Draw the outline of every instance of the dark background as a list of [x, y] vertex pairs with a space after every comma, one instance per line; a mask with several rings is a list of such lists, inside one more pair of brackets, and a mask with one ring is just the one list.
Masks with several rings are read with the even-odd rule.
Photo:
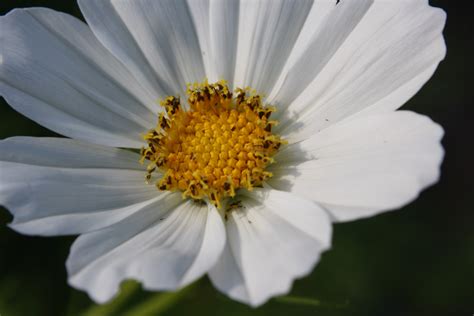
[[[6, 225], [12, 217], [5, 209], [0, 209], [0, 316], [35, 315], [154, 315], [160, 312], [167, 315], [199, 314], [204, 315], [363, 315], [407, 316], [412, 315], [474, 315], [474, 187], [473, 130], [474, 118], [471, 114], [473, 101], [473, 34], [471, 1], [431, 0], [431, 4], [445, 9], [449, 15], [445, 33], [448, 49], [448, 56], [431, 80], [404, 108], [428, 115], [445, 128], [446, 134], [443, 142], [446, 152], [441, 181], [423, 193], [417, 201], [401, 210], [354, 222], [335, 225], [333, 248], [322, 256], [322, 260], [311, 275], [295, 282], [289, 297], [272, 300], [261, 308], [253, 309], [228, 299], [217, 292], [205, 277], [177, 295], [142, 292], [136, 283], [127, 283], [122, 295], [111, 304], [101, 307], [95, 306], [84, 293], [74, 290], [67, 285], [64, 265], [73, 237], [44, 238], [23, 236], [12, 231]], [[56, 135], [14, 111], [0, 97], [0, 139], [16, 135], [39, 136]], [[82, 17], [75, 1], [36, 1], [2, 0], [0, 4], [0, 14], [4, 14], [16, 7], [44, 6]], [[313, 300], [299, 302], [291, 297], [305, 297]]]

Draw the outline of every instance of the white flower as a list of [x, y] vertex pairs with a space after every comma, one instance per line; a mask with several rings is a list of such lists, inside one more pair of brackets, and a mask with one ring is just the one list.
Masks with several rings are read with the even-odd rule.
[[[401, 207], [416, 198], [420, 191], [438, 180], [443, 151], [440, 142], [443, 130], [425, 116], [398, 110], [429, 79], [446, 53], [442, 33], [446, 13], [429, 5], [427, 0], [344, 0], [337, 4], [332, 0], [185, 0], [78, 0], [88, 25], [68, 15], [42, 8], [15, 10], [0, 18], [0, 93], [15, 110], [40, 124], [72, 139], [16, 137], [0, 141], [0, 202], [15, 215], [11, 227], [20, 233], [44, 236], [82, 234], [73, 244], [67, 264], [70, 285], [86, 291], [96, 302], [105, 302], [117, 293], [120, 282], [128, 278], [139, 280], [149, 290], [171, 290], [182, 287], [207, 273], [215, 287], [235, 300], [258, 306], [273, 296], [288, 292], [294, 279], [308, 274], [330, 244], [331, 222], [354, 220]], [[211, 83], [224, 78], [231, 88], [247, 86], [266, 96], [264, 102], [278, 108], [272, 117], [281, 123], [261, 138], [272, 139], [273, 151], [256, 158], [269, 160], [244, 177], [244, 169], [228, 175], [229, 182], [206, 186], [203, 173], [179, 184], [174, 172], [162, 191], [144, 181], [147, 164], [156, 164], [160, 157], [148, 154], [149, 161], [142, 166], [139, 154], [119, 148], [162, 148], [143, 141], [143, 135], [156, 126], [157, 112], [163, 111], [158, 102], [169, 96], [184, 95], [187, 83], [203, 82], [207, 78]], [[154, 182], [171, 168], [166, 151], [167, 164], [148, 172]], [[229, 164], [229, 173], [236, 168], [230, 154], [213, 162]], [[212, 154], [216, 138], [207, 138], [202, 144]], [[230, 131], [221, 143], [234, 145]], [[205, 165], [195, 165], [190, 171], [204, 172]], [[250, 124], [255, 127], [263, 122], [249, 117]], [[197, 182], [201, 183], [197, 193], [190, 189]], [[202, 140], [201, 136], [190, 136], [189, 142]], [[212, 192], [220, 192], [220, 198], [210, 199]], [[259, 139], [256, 131], [247, 139]], [[213, 115], [202, 114], [204, 122]], [[171, 127], [162, 133], [172, 135]], [[217, 117], [227, 110], [220, 108]]]

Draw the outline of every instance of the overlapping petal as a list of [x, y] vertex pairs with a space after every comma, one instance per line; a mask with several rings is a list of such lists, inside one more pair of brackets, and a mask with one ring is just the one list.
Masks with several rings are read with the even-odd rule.
[[220, 255], [225, 244], [225, 231], [221, 216], [212, 205], [200, 204], [189, 200], [184, 203], [179, 194], [165, 193], [161, 199], [116, 224], [96, 232], [81, 235], [73, 244], [67, 264], [70, 285], [87, 291], [96, 302], [105, 302], [117, 293], [120, 283], [124, 280], [130, 278], [140, 281], [147, 290], [172, 290], [185, 286], [203, 275], [213, 266]]
[[146, 185], [144, 179], [144, 167], [139, 164], [140, 155], [127, 151], [85, 143], [68, 139], [48, 138], [15, 137], [0, 141], [0, 204], [8, 208], [14, 216], [14, 221], [9, 225], [14, 229], [25, 234], [42, 235], [59, 235], [84, 233], [110, 225], [139, 210], [159, 197], [160, 193], [151, 185]]
[[264, 0], [258, 1], [244, 0], [240, 2], [238, 26], [238, 37], [234, 85], [238, 87], [245, 87], [249, 86], [261, 93], [269, 93], [279, 76], [305, 22], [312, 5], [314, 1], [302, 0]]
[[280, 294], [288, 293], [294, 279], [308, 274], [319, 260], [321, 253], [330, 246], [331, 226], [329, 218], [325, 211], [316, 204], [288, 193], [271, 189], [258, 189], [242, 196], [241, 207], [228, 212], [226, 224], [227, 238], [227, 245], [217, 264], [210, 272], [211, 281], [218, 289], [234, 299], [255, 306], [261, 305], [271, 297]]
[[154, 112], [159, 108], [155, 99], [141, 87], [126, 68], [98, 42], [86, 24], [71, 16], [47, 9], [37, 8], [35, 9], [15, 10], [0, 18], [0, 93], [14, 109], [44, 126], [66, 136], [99, 144], [120, 147], [140, 147], [142, 143], [140, 135], [151, 127], [156, 120]]
[[131, 72], [151, 90], [157, 94], [156, 98], [179, 94], [186, 90], [186, 84], [202, 81], [206, 76], [200, 43], [190, 7], [186, 0], [138, 0], [134, 1], [100, 0], [80, 0], [79, 4], [86, 19], [93, 31], [106, 47], [126, 65], [130, 68]]
[[275, 157], [278, 162], [273, 169], [275, 176], [269, 183], [274, 187], [316, 201], [327, 208], [336, 221], [345, 221], [374, 215], [383, 211], [399, 208], [415, 199], [422, 190], [436, 182], [439, 178], [440, 166], [444, 153], [440, 141], [443, 135], [443, 129], [427, 117], [405, 111], [369, 115], [334, 125], [324, 130], [305, 141], [289, 146]]
[[211, 65], [211, 70], [208, 74], [210, 80], [226, 79], [232, 89], [235, 74], [238, 38], [238, 30], [240, 7], [240, 0], [231, 0], [227, 1], [211, 0], [209, 10], [209, 38]]
[[268, 100], [279, 106], [281, 123], [278, 131], [294, 141], [304, 139], [334, 123], [356, 114], [385, 112], [396, 110], [412, 97], [432, 75], [440, 62], [445, 57], [446, 49], [442, 33], [446, 17], [444, 11], [429, 6], [428, 1], [408, 0], [344, 0], [328, 13], [299, 57], [282, 77]]

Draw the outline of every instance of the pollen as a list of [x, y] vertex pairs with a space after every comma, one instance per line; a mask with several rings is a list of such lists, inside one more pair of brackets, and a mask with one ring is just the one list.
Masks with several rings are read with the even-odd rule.
[[157, 126], [144, 136], [148, 146], [141, 149], [142, 163], [148, 162], [146, 178], [148, 183], [157, 174], [156, 187], [162, 191], [181, 191], [183, 198], [191, 198], [197, 200], [208, 200], [220, 209], [223, 198], [235, 196], [239, 189], [251, 190], [260, 186], [273, 175], [264, 169], [275, 161], [273, 157], [285, 141], [272, 133], [272, 127], [278, 123], [269, 118], [276, 108], [262, 104], [262, 97], [249, 89], [238, 88], [234, 91], [230, 91], [225, 81], [210, 84], [206, 82], [187, 86], [187, 110], [183, 107], [178, 97], [170, 96], [159, 103], [165, 110], [159, 114]]

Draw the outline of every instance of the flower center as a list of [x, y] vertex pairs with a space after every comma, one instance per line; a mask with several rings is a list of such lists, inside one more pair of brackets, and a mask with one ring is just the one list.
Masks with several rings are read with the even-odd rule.
[[224, 81], [211, 84], [205, 83], [189, 86], [187, 91], [189, 110], [184, 110], [180, 103], [180, 99], [172, 96], [168, 97], [160, 103], [167, 112], [159, 115], [157, 127], [149, 131], [145, 136], [148, 146], [142, 149], [142, 163], [145, 159], [149, 161], [146, 178], [148, 182], [155, 172], [163, 176], [156, 183], [158, 190], [182, 191], [183, 198], [188, 197], [198, 200], [208, 199], [217, 207], [221, 207], [221, 200], [226, 197], [234, 197], [238, 189], [244, 188], [248, 190], [261, 186], [265, 180], [273, 175], [264, 169], [274, 161], [272, 157], [285, 141], [270, 131], [277, 122], [269, 119], [275, 108], [262, 105], [262, 97], [245, 89], [238, 88], [232, 93]]

